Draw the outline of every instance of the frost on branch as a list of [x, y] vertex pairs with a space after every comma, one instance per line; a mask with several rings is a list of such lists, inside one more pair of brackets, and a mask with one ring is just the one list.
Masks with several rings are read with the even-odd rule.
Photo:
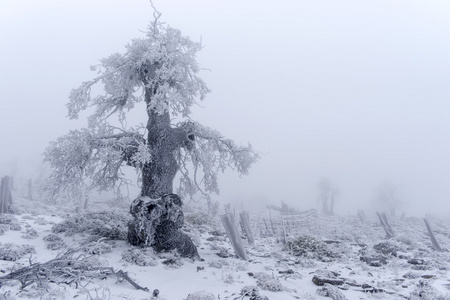
[[[253, 150], [251, 145], [243, 146], [238, 146], [231, 139], [226, 139], [217, 131], [202, 125], [196, 122], [188, 122], [179, 126], [188, 128], [195, 137], [195, 147], [190, 151], [180, 148], [177, 158], [179, 166], [181, 166], [181, 176], [179, 190], [181, 194], [193, 195], [198, 189], [207, 193], [219, 193], [219, 188], [217, 180], [217, 176], [219, 172], [224, 172], [228, 167], [242, 175], [247, 175], [250, 167], [254, 163], [259, 159], [259, 155]], [[193, 167], [189, 170], [189, 164]], [[202, 175], [201, 179], [197, 178]]]
[[[156, 21], [150, 25], [146, 38], [133, 39], [126, 47], [127, 51], [123, 54], [115, 53], [106, 58], [102, 59], [100, 64], [90, 68], [98, 72], [98, 76], [92, 80], [84, 83], [77, 89], [72, 90], [68, 104], [69, 118], [78, 118], [78, 113], [90, 107], [95, 107], [95, 112], [90, 119], [90, 125], [94, 126], [97, 121], [105, 119], [115, 113], [123, 114], [133, 108], [135, 104], [145, 100], [142, 90], [148, 90], [153, 91], [152, 100], [149, 109], [155, 109], [160, 115], [170, 109], [173, 115], [189, 116], [191, 112], [190, 108], [195, 102], [196, 97], [202, 101], [209, 91], [202, 79], [196, 76], [200, 69], [194, 55], [201, 49], [201, 44], [191, 41], [188, 37], [184, 37], [179, 30], [166, 26]], [[92, 95], [92, 87], [100, 82], [104, 88], [104, 94], [95, 96]]]
[[51, 143], [47, 148], [44, 154], [44, 160], [48, 162], [52, 168], [52, 172], [50, 177], [46, 184], [46, 188], [52, 196], [64, 194], [70, 197], [75, 198], [79, 195], [82, 188], [86, 186], [90, 189], [95, 188], [99, 190], [108, 190], [119, 187], [129, 182], [119, 170], [123, 165], [140, 166], [151, 161], [151, 156], [145, 144], [145, 141], [139, 133], [131, 131], [127, 132], [116, 133], [113, 127], [105, 125], [97, 130], [88, 129], [75, 130]]

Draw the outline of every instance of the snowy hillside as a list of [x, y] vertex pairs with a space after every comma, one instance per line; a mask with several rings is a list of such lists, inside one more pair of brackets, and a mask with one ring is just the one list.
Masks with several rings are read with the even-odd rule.
[[128, 204], [114, 201], [92, 203], [90, 211], [78, 214], [68, 205], [53, 206], [37, 201], [30, 202], [17, 190], [14, 195], [16, 214], [0, 216], [0, 299], [185, 299], [192, 300], [227, 299], [358, 299], [450, 299], [450, 286], [449, 275], [450, 253], [445, 249], [450, 245], [449, 224], [436, 219], [429, 219], [437, 240], [445, 251], [434, 251], [423, 220], [418, 218], [390, 219], [395, 236], [389, 240], [375, 215], [363, 222], [356, 217], [325, 217], [315, 214], [296, 218], [304, 223], [293, 225], [279, 216], [249, 214], [256, 244], [248, 246], [243, 235], [248, 261], [237, 258], [218, 216], [211, 217], [187, 204], [185, 214], [186, 223], [183, 229], [197, 245], [201, 260], [182, 259], [175, 253], [155, 254], [152, 250], [133, 247], [125, 242], [128, 218]]

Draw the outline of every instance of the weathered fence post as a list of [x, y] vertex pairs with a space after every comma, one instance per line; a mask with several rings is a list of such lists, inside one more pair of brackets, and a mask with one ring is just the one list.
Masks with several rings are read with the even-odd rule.
[[395, 235], [393, 230], [392, 229], [392, 228], [388, 222], [387, 218], [385, 213], [381, 213], [381, 215], [378, 211], [377, 214], [380, 220], [380, 222], [383, 228], [389, 237], [389, 238], [393, 238]]
[[32, 180], [30, 179], [28, 179], [27, 185], [28, 191], [28, 195], [27, 197], [29, 201], [32, 201], [33, 200], [32, 189]]
[[247, 258], [245, 250], [234, 219], [234, 216], [229, 213], [220, 216], [225, 229], [228, 236], [231, 242], [237, 256], [242, 259], [247, 260]]
[[285, 245], [287, 242], [286, 226], [285, 221], [283, 217], [281, 217], [281, 221], [283, 233], [284, 243]]
[[89, 191], [87, 187], [85, 185], [82, 189], [81, 194], [81, 201], [83, 209], [83, 210], [87, 210], [88, 209], [89, 201]]
[[239, 213], [241, 225], [242, 225], [242, 228], [246, 235], [248, 243], [251, 245], [254, 245], [254, 240], [250, 225], [249, 216], [250, 215], [246, 212], [243, 212]]
[[432, 230], [429, 222], [426, 216], [424, 219], [424, 221], [428, 231], [434, 250], [437, 251], [441, 252], [443, 251], [441, 247], [437, 241]]
[[12, 183], [11, 185], [12, 179], [13, 178], [9, 176], [5, 176], [1, 179], [0, 188], [0, 214], [9, 213], [9, 210], [12, 203], [12, 196], [11, 191]]

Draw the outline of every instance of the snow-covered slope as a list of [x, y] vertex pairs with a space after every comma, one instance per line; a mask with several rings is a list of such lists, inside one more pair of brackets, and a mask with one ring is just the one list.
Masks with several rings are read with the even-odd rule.
[[[287, 236], [287, 244], [283, 242], [284, 236], [255, 235], [255, 246], [245, 244], [248, 258], [247, 262], [237, 258], [218, 218], [207, 219], [203, 213], [192, 211], [186, 214], [186, 224], [183, 230], [192, 237], [202, 259], [195, 261], [178, 257], [175, 253], [156, 254], [152, 251], [133, 247], [122, 240], [127, 216], [126, 208], [117, 207], [115, 213], [96, 206], [105, 212], [85, 214], [64, 214], [64, 208], [46, 207], [43, 203], [34, 202], [41, 206], [37, 214], [24, 213], [0, 216], [0, 276], [5, 276], [24, 267], [41, 266], [42, 272], [46, 272], [45, 263], [60, 257], [73, 262], [65, 267], [53, 265], [54, 276], [64, 283], [58, 284], [41, 279], [22, 289], [19, 280], [1, 281], [0, 299], [114, 299], [182, 299], [195, 300], [218, 299], [324, 299], [328, 298], [337, 299], [450, 299], [449, 263], [450, 253], [446, 250], [439, 252], [434, 251], [422, 219], [390, 220], [396, 236], [390, 239], [385, 238], [385, 233], [376, 220], [361, 223], [350, 217], [339, 217], [340, 228], [313, 235]], [[436, 237], [444, 249], [450, 244], [450, 237], [447, 224], [432, 218]], [[89, 264], [77, 269], [75, 262]], [[133, 283], [148, 290], [135, 289]], [[67, 249], [77, 249], [68, 256]], [[78, 278], [69, 285], [69, 278]]]

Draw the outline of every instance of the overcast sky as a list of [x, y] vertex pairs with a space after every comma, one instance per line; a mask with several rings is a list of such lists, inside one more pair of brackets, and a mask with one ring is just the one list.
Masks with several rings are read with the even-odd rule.
[[[163, 13], [162, 20], [205, 46], [197, 58], [203, 67], [210, 70], [201, 75], [212, 91], [199, 108], [194, 110], [194, 118], [242, 144], [249, 142], [261, 153], [261, 159], [246, 178], [229, 173], [221, 177], [221, 202], [258, 200], [262, 203], [285, 201], [302, 209], [316, 204], [317, 182], [322, 177], [328, 177], [340, 190], [338, 209], [343, 213], [352, 212], [373, 198], [375, 188], [387, 179], [397, 187], [406, 211], [422, 207], [422, 214], [435, 205], [441, 211], [450, 212], [450, 1], [409, 1], [377, 0], [370, 1], [234, 0], [154, 0], [156, 7]], [[124, 45], [132, 38], [141, 37], [151, 18], [152, 9], [147, 0], [57, 0], [0, 0], [0, 96], [1, 142], [0, 176], [10, 172], [15, 158], [19, 171], [25, 171], [25, 164], [36, 165], [48, 142], [84, 124], [84, 120], [68, 121], [65, 107], [70, 90], [94, 76], [89, 67], [110, 54], [124, 51]]]

